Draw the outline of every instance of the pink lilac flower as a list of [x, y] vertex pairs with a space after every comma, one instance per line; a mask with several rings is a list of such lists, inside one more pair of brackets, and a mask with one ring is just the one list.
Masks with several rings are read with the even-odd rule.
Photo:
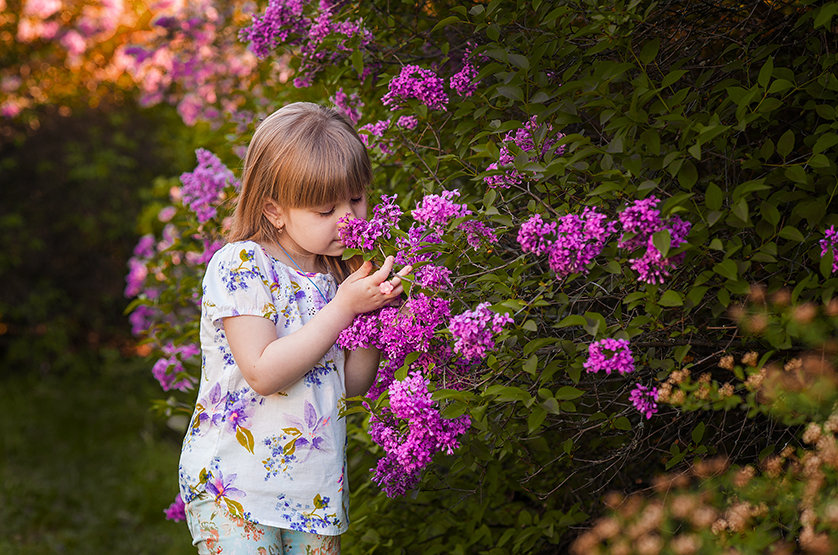
[[272, 50], [288, 40], [289, 36], [303, 34], [305, 26], [302, 16], [305, 0], [270, 0], [263, 16], [253, 15], [251, 26], [242, 29], [238, 34], [241, 41], [250, 43], [250, 48], [255, 55], [261, 59], [267, 57]]
[[398, 265], [414, 265], [421, 262], [433, 261], [441, 255], [440, 250], [427, 248], [433, 245], [438, 245], [442, 243], [441, 231], [434, 228], [429, 228], [421, 224], [413, 223], [405, 236], [397, 238], [396, 243], [397, 252], [395, 262]]
[[[367, 124], [359, 128], [359, 135], [364, 145], [370, 149], [377, 147], [383, 154], [388, 155], [393, 153], [393, 139], [383, 139], [384, 135], [390, 124], [390, 119], [386, 120], [380, 120], [373, 124]], [[380, 139], [373, 142], [372, 137], [376, 137]]]
[[154, 365], [152, 369], [152, 373], [159, 383], [164, 391], [175, 389], [182, 391], [186, 391], [192, 388], [193, 382], [188, 378], [184, 378], [176, 382], [177, 376], [185, 371], [182, 361], [197, 356], [200, 352], [200, 348], [194, 344], [185, 344], [181, 346], [174, 346], [171, 342], [163, 347], [163, 352], [165, 356], [159, 359]]
[[639, 273], [638, 281], [661, 284], [670, 274], [670, 269], [682, 262], [685, 257], [684, 253], [664, 258], [654, 244], [653, 235], [659, 231], [668, 230], [670, 235], [670, 249], [674, 249], [686, 242], [686, 238], [691, 228], [691, 223], [683, 220], [677, 214], [664, 221], [657, 207], [659, 200], [652, 196], [647, 199], [636, 201], [625, 209], [619, 216], [623, 231], [617, 247], [633, 251], [646, 247], [645, 251], [641, 256], [629, 259], [630, 267]]
[[[442, 451], [451, 454], [459, 445], [459, 437], [470, 427], [470, 419], [466, 414], [451, 420], [443, 419], [428, 389], [429, 380], [418, 371], [414, 371], [405, 380], [392, 382], [389, 387], [390, 408], [385, 410], [383, 416], [373, 415], [370, 420], [370, 437], [385, 450], [385, 456], [378, 462], [373, 480], [378, 483], [389, 497], [402, 495], [417, 484], [421, 470], [430, 463], [435, 454]], [[406, 432], [400, 422], [406, 422]]]
[[141, 292], [148, 273], [148, 269], [145, 262], [138, 258], [132, 257], [128, 262], [129, 268], [129, 272], [126, 277], [126, 286], [124, 290], [124, 296], [128, 298], [136, 296]]
[[[368, 394], [369, 398], [376, 398], [391, 384], [396, 369], [402, 366], [407, 355], [414, 352], [430, 354], [439, 350], [438, 345], [434, 340], [435, 333], [447, 326], [450, 315], [450, 301], [440, 298], [418, 293], [410, 296], [402, 307], [385, 307], [373, 312], [358, 315], [348, 327], [342, 331], [338, 338], [338, 344], [343, 348], [351, 350], [374, 347], [380, 349], [387, 362], [380, 370], [375, 383]], [[441, 362], [439, 358], [434, 357], [435, 362]]]
[[455, 190], [447, 190], [438, 195], [433, 194], [427, 195], [423, 198], [412, 212], [413, 218], [418, 222], [426, 225], [430, 227], [439, 229], [445, 226], [452, 219], [472, 214], [465, 204], [460, 204], [453, 202], [454, 198], [459, 196], [459, 192]]
[[361, 110], [364, 105], [358, 94], [354, 92], [350, 95], [346, 94], [341, 86], [335, 93], [334, 97], [330, 97], [330, 100], [340, 112], [344, 115], [355, 125], [360, 121], [362, 115]]
[[584, 368], [590, 373], [596, 373], [603, 370], [606, 374], [611, 374], [612, 371], [623, 375], [634, 371], [634, 359], [629, 344], [628, 340], [620, 339], [607, 338], [589, 344], [589, 354], [588, 359], [584, 364]]
[[399, 74], [391, 79], [388, 86], [388, 92], [382, 98], [382, 103], [394, 110], [399, 109], [404, 101], [410, 99], [415, 99], [432, 109], [445, 110], [448, 102], [448, 97], [444, 90], [444, 81], [431, 70], [414, 65], [407, 65], [402, 68]]
[[490, 350], [495, 349], [494, 337], [502, 331], [505, 325], [514, 322], [508, 313], [502, 314], [494, 313], [489, 307], [489, 303], [481, 303], [472, 311], [466, 311], [451, 318], [449, 328], [455, 340], [454, 350], [462, 354], [466, 360], [471, 361], [485, 358]]
[[220, 194], [226, 186], [231, 185], [238, 189], [240, 184], [231, 171], [210, 151], [203, 149], [198, 149], [196, 153], [199, 163], [193, 172], [186, 172], [181, 175], [182, 189], [182, 202], [195, 213], [200, 223], [204, 223], [217, 215], [217, 204]]
[[131, 325], [131, 333], [135, 336], [139, 336], [149, 331], [156, 310], [146, 305], [138, 305], [129, 316], [129, 322]]
[[[552, 133], [553, 128], [551, 124], [542, 125], [537, 123], [537, 116], [533, 115], [525, 125], [514, 132], [510, 131], [505, 136], [500, 149], [498, 162], [490, 164], [485, 171], [505, 170], [503, 173], [483, 177], [489, 187], [507, 188], [521, 183], [526, 176], [520, 172], [512, 165], [516, 157], [510, 149], [513, 144], [522, 151], [529, 154], [529, 162], [541, 162], [550, 151], [555, 156], [562, 156], [566, 150], [564, 145], [555, 146], [558, 141], [564, 137], [563, 133]], [[535, 137], [542, 132], [544, 137], [540, 150], [535, 143]]]
[[470, 59], [472, 50], [470, 46], [465, 51], [463, 58], [463, 65], [461, 70], [450, 79], [450, 87], [457, 92], [460, 96], [465, 97], [471, 96], [476, 90], [478, 84], [477, 80], [478, 72], [477, 68]]
[[422, 266], [415, 271], [415, 283], [424, 289], [438, 290], [444, 289], [451, 286], [450, 274], [451, 276], [451, 270], [445, 267], [432, 264], [427, 264]]
[[824, 238], [819, 241], [819, 244], [821, 248], [821, 255], [822, 257], [826, 255], [831, 246], [833, 250], [832, 273], [838, 271], [838, 231], [833, 224], [824, 231]]
[[340, 219], [339, 236], [346, 247], [370, 250], [374, 248], [375, 241], [381, 238], [390, 239], [393, 227], [396, 227], [402, 214], [401, 208], [395, 203], [397, 195], [388, 196], [382, 195], [381, 202], [373, 208], [373, 215], [368, 221], [360, 218], [355, 218], [348, 215]]
[[164, 512], [166, 519], [176, 522], [185, 521], [185, 505], [183, 500], [178, 493], [174, 500]]
[[415, 116], [400, 116], [397, 122], [397, 126], [409, 130], [413, 130], [417, 127], [418, 123], [418, 118]]
[[652, 415], [658, 412], [658, 406], [656, 401], [658, 400], [658, 389], [655, 387], [650, 388], [637, 383], [635, 387], [630, 394], [630, 399], [635, 408], [640, 412], [645, 415], [646, 419], [650, 419]]
[[467, 243], [475, 250], [485, 243], [497, 243], [498, 239], [494, 231], [483, 222], [476, 220], [467, 220], [459, 225], [457, 228], [465, 233]]
[[559, 278], [574, 273], [581, 273], [586, 274], [588, 270], [587, 266], [602, 250], [608, 238], [617, 228], [617, 222], [607, 222], [606, 216], [597, 212], [594, 208], [586, 207], [583, 211], [582, 215], [568, 214], [559, 218], [556, 230], [556, 239], [549, 247], [549, 265]]
[[517, 239], [523, 251], [539, 255], [543, 254], [549, 250], [553, 243], [557, 227], [556, 221], [547, 223], [543, 221], [541, 216], [536, 214], [521, 225]]

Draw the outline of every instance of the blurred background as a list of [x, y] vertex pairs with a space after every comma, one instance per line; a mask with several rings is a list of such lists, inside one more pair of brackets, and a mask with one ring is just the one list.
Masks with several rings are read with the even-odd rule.
[[163, 104], [140, 106], [138, 88], [119, 53], [145, 30], [154, 16], [152, 4], [111, 2], [0, 2], [0, 290], [0, 387], [4, 408], [0, 425], [0, 553], [192, 553], [186, 525], [165, 520], [164, 511], [177, 494], [177, 465], [181, 436], [150, 412], [151, 398], [160, 397], [160, 389], [130, 332], [124, 295], [126, 263], [142, 231], [140, 210], [163, 177], [176, 176], [194, 166], [194, 150], [203, 138], [200, 126], [187, 127], [175, 109]]

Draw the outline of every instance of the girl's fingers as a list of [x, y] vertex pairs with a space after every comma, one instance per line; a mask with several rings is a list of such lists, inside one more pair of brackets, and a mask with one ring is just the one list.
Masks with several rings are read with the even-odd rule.
[[369, 274], [372, 268], [372, 263], [369, 261], [365, 261], [361, 266], [346, 278], [346, 281], [356, 281], [365, 277]]
[[382, 265], [372, 276], [372, 277], [376, 283], [380, 283], [386, 280], [390, 273], [393, 267], [394, 263], [394, 256], [387, 256], [387, 257]]

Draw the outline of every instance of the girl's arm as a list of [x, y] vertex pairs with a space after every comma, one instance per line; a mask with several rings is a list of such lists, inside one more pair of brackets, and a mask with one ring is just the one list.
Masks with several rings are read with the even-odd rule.
[[223, 319], [225, 331], [233, 356], [243, 376], [253, 390], [262, 395], [269, 395], [286, 389], [304, 376], [335, 343], [340, 332], [350, 324], [356, 315], [373, 310], [393, 301], [402, 291], [400, 279], [395, 276], [391, 281], [394, 287], [389, 293], [383, 293], [379, 286], [388, 276], [393, 266], [393, 258], [389, 256], [380, 269], [371, 275], [372, 264], [367, 261], [341, 284], [335, 297], [308, 322], [300, 329], [286, 336], [277, 338], [275, 325], [270, 320], [257, 316], [236, 316]]
[[373, 348], [360, 348], [353, 351], [346, 350], [345, 367], [345, 385], [347, 397], [353, 397], [366, 394], [373, 383], [376, 375], [380, 360], [380, 350]]

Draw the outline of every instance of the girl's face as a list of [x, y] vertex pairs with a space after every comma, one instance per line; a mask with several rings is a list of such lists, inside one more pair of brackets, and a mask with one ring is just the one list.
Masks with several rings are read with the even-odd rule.
[[283, 210], [283, 217], [284, 229], [279, 238], [281, 245], [290, 252], [304, 257], [317, 255], [340, 256], [345, 248], [338, 235], [339, 225], [339, 220], [347, 215], [352, 217], [366, 219], [367, 213], [367, 201], [365, 195], [355, 198], [344, 199], [327, 205], [305, 208], [289, 208]]

